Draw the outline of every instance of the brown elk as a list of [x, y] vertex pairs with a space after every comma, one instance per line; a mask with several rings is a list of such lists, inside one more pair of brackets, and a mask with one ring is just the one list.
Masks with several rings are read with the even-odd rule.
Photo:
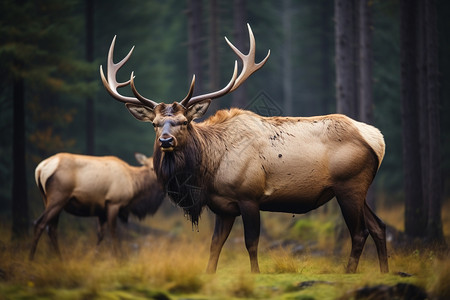
[[136, 159], [143, 165], [139, 167], [131, 166], [119, 158], [112, 156], [99, 157], [64, 153], [59, 153], [44, 160], [36, 167], [35, 174], [36, 183], [43, 197], [45, 209], [41, 216], [34, 223], [34, 236], [29, 258], [33, 260], [39, 238], [46, 227], [52, 245], [57, 255], [61, 258], [57, 236], [57, 226], [60, 214], [62, 210], [77, 216], [98, 216], [98, 237], [97, 246], [102, 240], [107, 226], [112, 237], [114, 252], [118, 252], [118, 240], [116, 234], [116, 223], [117, 217], [126, 222], [130, 213], [141, 219], [148, 214], [154, 214], [159, 207], [164, 197], [164, 192], [157, 180], [153, 167], [153, 159], [142, 154], [136, 153]]
[[[243, 62], [242, 72], [237, 77], [237, 63], [235, 63], [233, 76], [225, 88], [216, 92], [192, 97], [195, 80], [194, 76], [187, 96], [180, 103], [175, 102], [171, 104], [159, 103], [141, 96], [136, 90], [133, 72], [129, 81], [118, 83], [115, 74], [129, 58], [133, 50], [118, 64], [113, 63], [114, 39], [109, 50], [107, 80], [100, 65], [100, 72], [103, 83], [107, 90], [115, 99], [125, 103], [131, 114], [139, 120], [153, 123], [157, 138], [154, 145], [154, 165], [158, 180], [165, 184], [173, 200], [184, 209], [194, 223], [198, 222], [198, 218], [204, 206], [208, 206], [215, 214], [216, 218], [207, 272], [215, 272], [222, 247], [230, 232], [236, 217], [241, 215], [244, 227], [245, 244], [249, 254], [252, 272], [259, 272], [257, 250], [260, 232], [260, 210], [300, 214], [316, 209], [336, 196], [351, 236], [352, 248], [346, 271], [355, 273], [367, 236], [371, 235], [377, 247], [381, 272], [388, 272], [385, 226], [366, 203], [365, 197], [384, 156], [385, 146], [382, 134], [374, 127], [338, 114], [312, 117], [263, 117], [249, 111], [237, 109], [221, 110], [205, 121], [197, 123], [192, 121], [203, 116], [213, 99], [220, 97], [236, 89], [254, 72], [263, 66], [270, 55], [270, 51], [261, 63], [255, 63], [255, 40], [249, 25], [250, 51], [246, 56], [225, 38], [229, 45]], [[130, 85], [135, 97], [122, 96], [116, 89]]]

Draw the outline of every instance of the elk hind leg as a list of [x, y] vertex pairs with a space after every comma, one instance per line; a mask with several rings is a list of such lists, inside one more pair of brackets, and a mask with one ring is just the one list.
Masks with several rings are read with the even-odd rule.
[[350, 192], [345, 195], [337, 196], [337, 199], [339, 204], [345, 221], [351, 236], [351, 252], [346, 271], [348, 273], [355, 273], [367, 238], [369, 234], [365, 223], [364, 210], [364, 196], [358, 197], [356, 192], [354, 195]]
[[45, 211], [39, 218], [34, 221], [34, 230], [33, 239], [29, 255], [29, 260], [33, 260], [37, 246], [39, 240], [46, 225], [46, 224], [41, 225], [45, 216]]
[[30, 250], [29, 259], [33, 261], [38, 242], [42, 234], [43, 230], [47, 227], [49, 223], [53, 218], [57, 217], [62, 209], [62, 206], [58, 205], [54, 205], [52, 206], [48, 206], [42, 214], [34, 223], [34, 235], [32, 245]]
[[388, 259], [386, 241], [386, 226], [376, 215], [366, 203], [365, 204], [364, 211], [369, 232], [375, 243], [377, 250], [380, 267], [381, 272], [385, 273], [389, 272], [388, 263]]
[[206, 272], [209, 273], [214, 273], [216, 272], [219, 256], [223, 246], [229, 235], [233, 226], [235, 220], [235, 216], [224, 216], [216, 215], [215, 220], [215, 224], [213, 236], [211, 242], [210, 251], [210, 255], [208, 264]]
[[59, 219], [59, 214], [58, 214], [48, 222], [47, 228], [47, 232], [50, 239], [50, 241], [55, 252], [60, 259], [62, 258], [59, 246], [57, 232], [57, 227]]

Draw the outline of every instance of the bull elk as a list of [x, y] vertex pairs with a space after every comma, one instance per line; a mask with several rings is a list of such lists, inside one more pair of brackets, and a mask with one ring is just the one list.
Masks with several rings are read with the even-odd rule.
[[64, 153], [59, 153], [44, 160], [36, 167], [35, 174], [36, 183], [43, 197], [45, 209], [41, 216], [34, 223], [34, 236], [29, 258], [33, 260], [39, 238], [46, 227], [52, 245], [57, 255], [61, 258], [57, 236], [57, 226], [60, 214], [63, 209], [68, 213], [78, 216], [98, 216], [98, 237], [97, 246], [103, 239], [105, 230], [108, 226], [113, 241], [114, 251], [118, 252], [118, 240], [116, 234], [116, 223], [117, 217], [126, 222], [130, 213], [141, 219], [148, 214], [154, 214], [159, 207], [164, 197], [164, 193], [156, 179], [156, 175], [153, 168], [153, 160], [138, 152], [135, 157], [142, 166], [138, 167], [131, 166], [114, 156], [97, 157]]
[[[236, 61], [232, 78], [224, 88], [218, 91], [193, 97], [195, 74], [192, 80], [188, 94], [182, 101], [170, 104], [158, 103], [139, 94], [134, 83], [134, 71], [126, 82], [117, 82], [116, 73], [130, 57], [133, 47], [124, 59], [117, 64], [113, 62], [114, 38], [109, 50], [106, 79], [101, 65], [100, 73], [104, 86], [112, 97], [124, 103], [133, 116], [142, 121], [152, 122], [156, 132], [154, 147], [154, 165], [158, 180], [166, 186], [173, 201], [183, 208], [193, 223], [197, 222], [203, 207], [208, 206], [216, 217], [207, 272], [216, 272], [220, 251], [232, 228], [235, 218], [241, 214], [244, 226], [245, 244], [249, 254], [252, 272], [259, 272], [257, 250], [260, 232], [260, 210], [301, 214], [315, 209], [336, 197], [351, 236], [352, 248], [346, 271], [355, 273], [367, 236], [371, 235], [376, 243], [381, 272], [388, 272], [385, 226], [366, 203], [365, 197], [385, 154], [384, 138], [377, 128], [338, 114], [310, 117], [263, 117], [249, 111], [238, 109], [220, 110], [213, 116], [202, 122], [191, 122], [205, 114], [212, 100], [235, 90], [253, 73], [264, 65], [271, 52], [259, 63], [255, 63], [255, 40], [249, 25], [250, 53], [243, 54], [225, 38], [231, 48], [243, 62], [242, 70], [237, 77], [238, 66]], [[116, 89], [127, 85], [131, 87], [134, 97], [122, 96]]]

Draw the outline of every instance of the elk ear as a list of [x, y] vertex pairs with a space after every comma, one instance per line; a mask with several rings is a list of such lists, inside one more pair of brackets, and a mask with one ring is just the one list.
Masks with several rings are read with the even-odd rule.
[[185, 115], [189, 122], [190, 121], [202, 117], [206, 112], [208, 109], [211, 102], [211, 99], [207, 99], [202, 101], [201, 101], [187, 108]]
[[128, 103], [125, 104], [130, 113], [137, 119], [141, 121], [148, 122], [153, 122], [154, 117], [155, 119], [155, 114], [153, 110], [145, 106], [136, 104]]
[[135, 153], [135, 157], [138, 162], [142, 165], [145, 165], [147, 161], [148, 157], [141, 153]]

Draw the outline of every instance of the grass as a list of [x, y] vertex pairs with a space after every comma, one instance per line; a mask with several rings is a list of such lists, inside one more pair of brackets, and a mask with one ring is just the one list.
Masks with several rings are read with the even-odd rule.
[[[244, 245], [242, 224], [238, 219], [221, 255], [217, 275], [204, 274], [208, 258], [210, 238], [213, 222], [209, 214], [204, 215], [197, 230], [182, 218], [182, 212], [169, 217], [162, 213], [144, 221], [145, 225], [163, 231], [163, 234], [127, 234], [122, 243], [124, 258], [114, 258], [107, 240], [96, 250], [94, 227], [81, 231], [71, 224], [64, 224], [67, 214], [61, 217], [61, 245], [64, 261], [54, 258], [47, 244], [49, 238], [42, 236], [34, 262], [27, 261], [29, 241], [14, 244], [9, 241], [9, 233], [3, 225], [0, 230], [0, 299], [247, 299], [350, 299], [353, 291], [363, 287], [382, 284], [391, 286], [400, 283], [410, 283], [424, 288], [433, 299], [450, 299], [450, 260], [448, 256], [440, 257], [430, 250], [413, 250], [401, 252], [390, 249], [390, 274], [379, 273], [378, 261], [371, 251], [364, 251], [356, 274], [345, 274], [344, 269], [349, 251], [347, 243], [342, 255], [333, 255], [333, 231], [330, 227], [330, 218], [320, 212], [304, 217], [281, 214], [263, 214], [266, 235], [261, 238], [259, 257], [261, 274], [251, 274], [249, 260]], [[294, 239], [296, 234], [316, 241], [304, 243], [304, 250], [293, 253], [296, 244], [281, 247], [272, 245], [275, 239]], [[391, 209], [387, 213], [394, 219]]]

